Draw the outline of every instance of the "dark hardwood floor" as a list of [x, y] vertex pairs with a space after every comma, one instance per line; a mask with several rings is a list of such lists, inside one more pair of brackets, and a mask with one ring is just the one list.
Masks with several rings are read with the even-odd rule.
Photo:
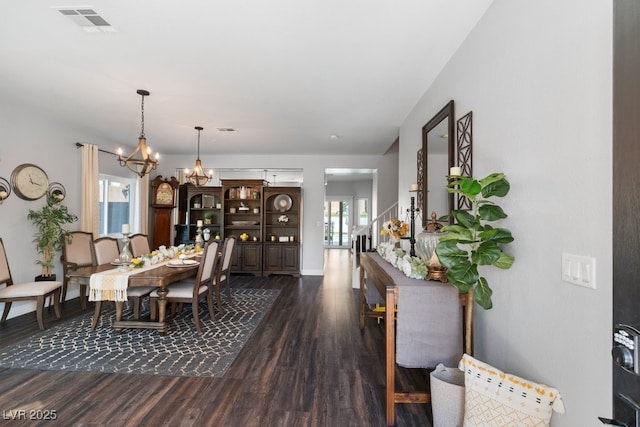
[[[4, 425], [26, 425], [24, 420], [10, 420], [16, 410], [55, 411], [57, 419], [53, 421], [30, 421], [31, 425], [118, 426], [152, 425], [223, 426], [385, 426], [384, 383], [383, 324], [378, 325], [375, 319], [368, 319], [364, 334], [358, 328], [357, 291], [351, 288], [350, 251], [342, 249], [325, 250], [326, 261], [325, 276], [274, 276], [263, 278], [233, 275], [232, 286], [243, 288], [280, 288], [283, 292], [223, 378], [189, 378], [0, 368], [0, 422]], [[11, 319], [0, 327], [0, 346], [7, 346], [38, 331], [34, 313]], [[396, 409], [396, 426], [430, 426], [430, 406], [418, 404], [397, 404]], [[425, 389], [428, 379], [426, 371], [397, 368], [396, 382], [404, 390]], [[79, 299], [64, 304], [63, 319], [57, 321], [51, 312], [45, 319], [46, 328], [80, 313]]]

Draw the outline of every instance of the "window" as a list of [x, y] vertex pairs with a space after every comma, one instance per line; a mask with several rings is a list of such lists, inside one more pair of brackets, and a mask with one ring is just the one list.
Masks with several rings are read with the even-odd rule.
[[126, 178], [100, 174], [99, 181], [99, 188], [100, 194], [99, 198], [100, 220], [100, 236], [111, 235], [120, 235], [123, 224], [130, 224], [131, 232], [134, 233], [139, 230], [138, 217], [138, 207], [136, 202], [138, 199], [136, 179]]

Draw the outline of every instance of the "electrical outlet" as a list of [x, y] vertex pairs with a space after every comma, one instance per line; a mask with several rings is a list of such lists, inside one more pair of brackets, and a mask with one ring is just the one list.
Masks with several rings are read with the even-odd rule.
[[595, 277], [596, 259], [592, 257], [575, 255], [566, 253], [562, 253], [562, 280], [566, 282], [594, 289], [596, 289]]

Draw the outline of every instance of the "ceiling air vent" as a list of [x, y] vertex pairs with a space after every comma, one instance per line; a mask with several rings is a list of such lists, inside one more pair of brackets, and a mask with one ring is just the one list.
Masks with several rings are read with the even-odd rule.
[[115, 32], [116, 30], [102, 17], [94, 10], [80, 7], [75, 8], [71, 6], [72, 7], [53, 7], [53, 9], [58, 10], [63, 15], [67, 17], [86, 32], [92, 33], [103, 32]]
[[222, 128], [217, 128], [218, 131], [223, 132], [228, 132], [235, 133], [239, 132], [237, 130], [233, 128], [229, 128], [221, 127]]

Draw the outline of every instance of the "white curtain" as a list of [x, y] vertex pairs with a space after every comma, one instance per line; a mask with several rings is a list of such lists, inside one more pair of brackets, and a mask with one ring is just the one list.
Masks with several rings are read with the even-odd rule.
[[82, 150], [82, 202], [81, 225], [81, 231], [92, 232], [95, 238], [99, 236], [99, 172], [98, 149], [96, 145], [84, 143]]
[[138, 182], [139, 190], [139, 213], [140, 215], [139, 220], [140, 228], [139, 232], [143, 234], [148, 234], [149, 210], [149, 174], [145, 174], [141, 179], [140, 177]]

